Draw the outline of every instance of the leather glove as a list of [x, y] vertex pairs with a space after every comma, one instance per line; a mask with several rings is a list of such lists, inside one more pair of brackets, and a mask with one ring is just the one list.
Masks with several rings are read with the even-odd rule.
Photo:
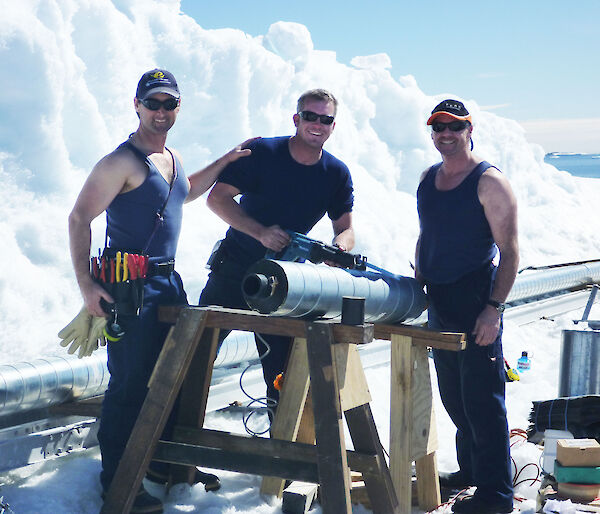
[[74, 354], [79, 348], [79, 358], [83, 357], [82, 349], [87, 346], [88, 336], [90, 329], [92, 317], [84, 306], [71, 322], [58, 332], [58, 336], [61, 340], [60, 344], [63, 348], [69, 346], [68, 351], [69, 354]]
[[91, 321], [90, 328], [88, 336], [88, 340], [85, 351], [83, 356], [88, 356], [92, 354], [99, 346], [105, 346], [107, 343], [106, 337], [104, 331], [107, 321], [107, 319], [103, 317], [97, 317], [93, 316]]

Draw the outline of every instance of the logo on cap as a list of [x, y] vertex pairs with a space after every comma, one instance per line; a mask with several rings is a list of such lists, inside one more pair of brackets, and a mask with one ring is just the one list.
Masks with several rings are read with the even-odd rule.
[[139, 81], [136, 93], [136, 98], [145, 99], [153, 94], [162, 93], [168, 94], [176, 98], [180, 97], [179, 89], [174, 76], [169, 71], [162, 69], [154, 69], [145, 73]]

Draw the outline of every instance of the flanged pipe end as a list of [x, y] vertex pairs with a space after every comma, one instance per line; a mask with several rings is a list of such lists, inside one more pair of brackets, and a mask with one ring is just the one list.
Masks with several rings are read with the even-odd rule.
[[272, 293], [272, 283], [266, 275], [257, 273], [247, 275], [243, 280], [242, 287], [244, 295], [249, 298], [268, 298]]

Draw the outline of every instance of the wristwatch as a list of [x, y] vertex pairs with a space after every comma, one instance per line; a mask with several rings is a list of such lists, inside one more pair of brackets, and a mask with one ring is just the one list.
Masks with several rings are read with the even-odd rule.
[[492, 299], [487, 300], [487, 304], [492, 306], [497, 309], [498, 314], [502, 314], [505, 310], [505, 303], [502, 303]]

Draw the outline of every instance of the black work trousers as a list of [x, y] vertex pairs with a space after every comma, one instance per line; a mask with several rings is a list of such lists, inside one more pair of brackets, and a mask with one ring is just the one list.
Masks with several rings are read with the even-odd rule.
[[467, 333], [467, 349], [459, 352], [434, 349], [433, 353], [441, 399], [450, 417], [457, 428], [456, 441], [457, 458], [461, 472], [477, 486], [476, 496], [482, 499], [497, 502], [512, 502], [513, 490], [511, 476], [510, 447], [505, 402], [505, 376], [501, 341], [502, 325], [494, 343], [489, 346], [476, 345], [472, 332], [476, 319], [485, 307], [491, 291], [495, 269], [491, 264], [453, 283], [440, 285], [427, 284], [429, 303], [429, 328]]

